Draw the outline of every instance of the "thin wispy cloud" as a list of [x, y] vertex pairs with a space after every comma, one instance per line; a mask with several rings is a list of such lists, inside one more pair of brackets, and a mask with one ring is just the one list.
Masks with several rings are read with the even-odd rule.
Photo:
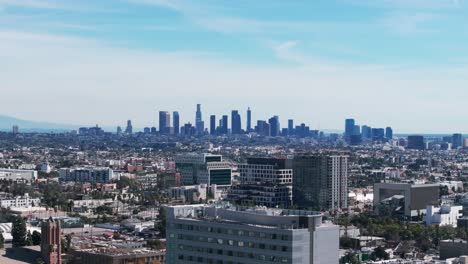
[[18, 7], [30, 8], [49, 9], [56, 9], [62, 7], [58, 2], [47, 0], [0, 0], [0, 7], [13, 7], [11, 6]]
[[436, 29], [427, 24], [435, 19], [434, 15], [430, 13], [423, 13], [419, 12], [415, 13], [410, 13], [396, 12], [388, 15], [380, 21], [387, 27], [387, 28], [394, 32], [406, 35], [411, 35], [419, 33], [432, 33], [436, 31]]
[[[267, 9], [262, 1], [193, 1], [145, 0], [59, 1], [57, 7], [44, 5], [53, 0], [24, 2], [22, 6], [11, 0], [0, 0], [0, 6], [5, 8], [0, 19], [0, 62], [2, 102], [0, 113], [29, 118], [41, 114], [56, 122], [115, 125], [130, 117], [138, 126], [146, 126], [153, 121], [156, 110], [179, 110], [184, 122], [193, 118], [193, 103], [202, 102], [206, 112], [220, 113], [255, 105], [255, 116], [266, 119], [273, 113], [305, 122], [318, 123], [327, 128], [341, 127], [342, 119], [350, 115], [377, 125], [382, 116], [395, 127], [404, 127], [406, 131], [431, 130], [431, 121], [440, 119], [440, 125], [449, 125], [444, 107], [461, 119], [468, 114], [462, 97], [452, 97], [465, 91], [467, 70], [463, 63], [450, 63], [468, 50], [464, 45], [468, 39], [459, 30], [468, 17], [464, 15], [464, 2], [442, 2], [445, 7], [437, 9], [435, 1], [429, 0], [423, 8], [423, 1], [353, 1], [332, 0], [328, 1], [276, 1]], [[404, 110], [382, 105], [382, 99], [389, 104], [397, 102]], [[25, 107], [18, 109], [15, 99], [22, 98]], [[414, 118], [428, 121], [415, 126]], [[100, 12], [94, 10], [117, 10], [122, 13]], [[407, 109], [412, 109], [413, 117], [407, 119]], [[431, 105], [441, 109], [441, 114], [432, 110]], [[59, 13], [52, 9], [64, 6]], [[295, 13], [288, 16], [285, 8]], [[286, 105], [280, 112], [277, 105]], [[442, 87], [446, 93], [439, 94]]]

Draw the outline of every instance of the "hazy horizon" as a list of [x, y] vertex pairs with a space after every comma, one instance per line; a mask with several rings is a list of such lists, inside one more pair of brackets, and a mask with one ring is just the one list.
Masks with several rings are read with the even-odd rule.
[[182, 123], [194, 123], [196, 103], [201, 103], [206, 127], [211, 114], [230, 116], [231, 110], [239, 110], [245, 128], [245, 111], [251, 106], [253, 123], [278, 115], [284, 128], [289, 118], [294, 119], [296, 124], [304, 122], [313, 129], [343, 129], [345, 118], [355, 118], [357, 124], [378, 127], [392, 126], [396, 133], [468, 133], [468, 123], [463, 122], [468, 114], [465, 104], [468, 68], [466, 62], [468, 36], [464, 27], [468, 22], [467, 2], [462, 0], [373, 0], [293, 1], [243, 1], [128, 0], [78, 1], [30, 0], [26, 1], [0, 0], [0, 73], [2, 99], [0, 114], [28, 120], [77, 125], [125, 126], [126, 119], [131, 119], [137, 128], [158, 124], [158, 111], [179, 111]]

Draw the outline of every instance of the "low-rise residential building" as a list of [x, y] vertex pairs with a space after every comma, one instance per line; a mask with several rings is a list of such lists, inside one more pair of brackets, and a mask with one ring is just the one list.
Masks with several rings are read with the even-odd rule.
[[118, 177], [114, 177], [113, 169], [102, 167], [83, 167], [81, 168], [75, 168], [69, 169], [71, 168], [60, 169], [59, 173], [61, 182], [62, 181], [87, 182], [94, 183], [107, 183], [114, 180], [118, 180]]
[[28, 193], [24, 193], [26, 194], [23, 196], [18, 196], [12, 199], [1, 199], [0, 202], [0, 206], [3, 208], [9, 208], [13, 207], [20, 208], [29, 208], [37, 206], [41, 203], [39, 198], [31, 198]]

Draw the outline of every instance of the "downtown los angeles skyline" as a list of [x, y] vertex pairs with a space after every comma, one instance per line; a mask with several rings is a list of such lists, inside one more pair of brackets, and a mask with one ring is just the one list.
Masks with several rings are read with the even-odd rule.
[[82, 125], [122, 126], [130, 118], [136, 128], [156, 124], [158, 111], [179, 111], [182, 123], [194, 121], [196, 103], [202, 104], [205, 122], [210, 114], [222, 115], [238, 109], [245, 123], [245, 111], [251, 106], [254, 121], [278, 115], [283, 126], [289, 118], [309, 124], [314, 129], [342, 129], [343, 120], [350, 117], [378, 127], [390, 124], [401, 133], [437, 133], [468, 132], [468, 124], [463, 122], [468, 110], [464, 105], [467, 82], [466, 56], [468, 36], [462, 28], [468, 21], [466, 1], [431, 0], [383, 1], [296, 1], [292, 4], [281, 1], [256, 2], [248, 1], [203, 1], [195, 3], [190, 1], [146, 0], [96, 1], [0, 0], [0, 74], [2, 100], [0, 114], [29, 120]]

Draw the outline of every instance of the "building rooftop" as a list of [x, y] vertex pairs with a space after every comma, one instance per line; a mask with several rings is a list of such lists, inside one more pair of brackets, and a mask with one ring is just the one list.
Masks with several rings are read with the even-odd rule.
[[168, 213], [169, 216], [177, 219], [182, 219], [194, 221], [206, 221], [227, 223], [241, 225], [246, 225], [269, 228], [288, 229], [297, 229], [306, 228], [310, 225], [318, 226], [322, 224], [322, 213], [318, 212], [301, 210], [291, 210], [274, 208], [258, 207], [250, 207], [234, 206], [228, 203], [211, 205], [181, 205], [168, 207], [170, 211]]
[[163, 255], [165, 254], [165, 250], [152, 250], [144, 248], [142, 249], [127, 249], [123, 248], [107, 247], [101, 247], [99, 248], [85, 249], [81, 250], [77, 250], [77, 252], [82, 252], [90, 254], [102, 255], [113, 256], [134, 256], [141, 257], [148, 256]]

